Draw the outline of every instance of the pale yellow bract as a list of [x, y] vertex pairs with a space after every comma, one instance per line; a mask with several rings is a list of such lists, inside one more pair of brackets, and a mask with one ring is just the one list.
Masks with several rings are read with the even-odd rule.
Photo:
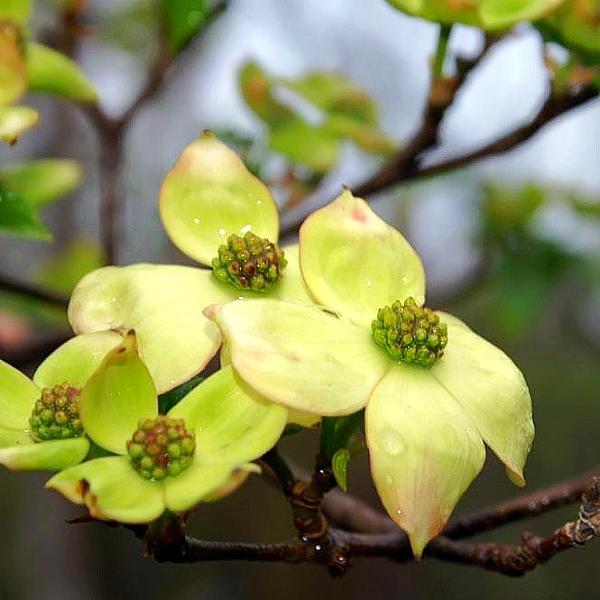
[[269, 399], [295, 409], [327, 416], [340, 416], [365, 408], [366, 436], [374, 481], [387, 512], [409, 534], [414, 554], [419, 557], [428, 541], [441, 532], [458, 500], [479, 472], [485, 459], [484, 441], [504, 463], [513, 483], [524, 485], [523, 469], [534, 435], [530, 394], [521, 372], [503, 352], [471, 331], [465, 324], [450, 315], [439, 314], [448, 327], [448, 343], [443, 356], [429, 369], [397, 362], [371, 340], [369, 324], [382, 306], [410, 296], [422, 302], [426, 283], [420, 259], [403, 237], [374, 213], [364, 201], [345, 191], [338, 199], [309, 217], [300, 230], [300, 265], [307, 288], [324, 308], [279, 300], [248, 300], [216, 305], [204, 312], [219, 325], [228, 344], [232, 364], [243, 379]]

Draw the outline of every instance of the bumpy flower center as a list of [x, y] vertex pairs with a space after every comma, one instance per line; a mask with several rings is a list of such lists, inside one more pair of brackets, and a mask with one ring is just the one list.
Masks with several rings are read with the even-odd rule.
[[386, 350], [393, 359], [409, 364], [413, 364], [425, 367], [431, 367], [437, 359], [442, 356], [448, 341], [447, 327], [431, 309], [417, 304], [413, 298], [409, 297], [404, 302], [396, 301], [392, 305], [379, 309], [377, 317], [372, 323], [372, 336], [375, 342]]
[[261, 238], [251, 232], [246, 232], [243, 237], [232, 235], [227, 239], [227, 245], [219, 246], [218, 255], [212, 262], [214, 276], [220, 281], [232, 285], [237, 289], [259, 292], [266, 292], [272, 289], [282, 277], [283, 270], [287, 263], [283, 252], [276, 245], [265, 238]]
[[80, 419], [78, 402], [80, 391], [65, 382], [50, 388], [43, 388], [40, 398], [34, 405], [29, 422], [31, 429], [31, 435], [35, 442], [40, 442], [50, 440], [74, 438], [83, 435], [83, 427]]
[[153, 419], [140, 420], [139, 427], [127, 443], [127, 450], [133, 466], [144, 478], [152, 480], [161, 480], [169, 475], [174, 476], [179, 474], [191, 464], [195, 449], [195, 435], [188, 432], [182, 419], [174, 419], [167, 416], [159, 416]]

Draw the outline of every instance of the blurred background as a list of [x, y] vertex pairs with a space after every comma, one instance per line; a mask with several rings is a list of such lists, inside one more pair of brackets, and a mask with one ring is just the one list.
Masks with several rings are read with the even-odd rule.
[[[242, 153], [250, 168], [271, 184], [281, 206], [284, 226], [369, 176], [417, 131], [430, 86], [430, 66], [440, 26], [402, 14], [382, 0], [233, 0], [215, 16], [191, 15], [202, 31], [187, 43], [171, 65], [157, 65], [166, 81], [122, 129], [122, 161], [113, 175], [119, 205], [117, 262], [189, 262], [165, 237], [156, 207], [160, 182], [182, 149], [208, 127]], [[428, 279], [429, 304], [455, 313], [510, 354], [524, 372], [532, 390], [537, 436], [527, 470], [530, 491], [599, 465], [600, 404], [600, 101], [595, 99], [553, 121], [528, 142], [502, 155], [435, 177], [391, 187], [371, 198], [374, 208], [407, 236], [424, 260]], [[159, 565], [141, 556], [141, 546], [127, 530], [64, 523], [79, 512], [60, 498], [42, 490], [44, 475], [0, 472], [0, 597], [5, 599], [146, 598], [386, 598], [390, 597], [464, 599], [522, 597], [552, 599], [596, 597], [600, 542], [568, 552], [516, 581], [475, 568], [425, 560], [422, 564], [400, 565], [381, 559], [358, 559], [346, 577], [332, 580], [319, 566], [231, 562], [185, 566]], [[0, 275], [66, 296], [79, 277], [103, 262], [99, 213], [101, 148], [90, 112], [61, 99], [31, 93], [25, 100], [42, 113], [41, 123], [0, 154], [0, 181], [18, 161], [51, 157], [77, 160], [83, 175], [73, 175], [73, 192], [41, 207], [41, 219], [54, 238], [51, 242], [0, 236]], [[440, 145], [425, 156], [425, 166], [475, 149], [529, 121], [545, 98], [548, 79], [541, 38], [534, 28], [524, 24], [494, 46], [457, 95], [442, 123]], [[159, 5], [151, 0], [90, 0], [85, 7], [74, 57], [98, 90], [101, 110], [118, 120], [145, 87], [149, 66], [160, 51]], [[289, 508], [282, 496], [256, 477], [230, 498], [195, 511], [191, 532], [208, 539], [279, 541], [293, 535]], [[30, 373], [48, 348], [69, 334], [63, 308], [0, 288], [0, 356]], [[485, 469], [457, 510], [467, 511], [517, 495], [492, 455]], [[545, 534], [575, 516], [577, 505], [484, 535], [486, 540], [516, 542], [523, 528]], [[35, 2], [30, 28], [40, 39], [53, 39], [62, 7], [51, 0]], [[447, 58], [449, 72], [455, 56], [476, 54], [484, 42], [481, 30], [454, 26]], [[364, 455], [350, 463], [350, 491], [377, 505]], [[286, 439], [282, 448], [298, 461], [311, 466], [318, 436], [309, 431]], [[355, 122], [329, 112], [324, 99], [329, 84], [361, 113]], [[271, 104], [257, 100], [256, 88], [269, 90]], [[561, 60], [561, 48], [553, 47], [551, 55]]]

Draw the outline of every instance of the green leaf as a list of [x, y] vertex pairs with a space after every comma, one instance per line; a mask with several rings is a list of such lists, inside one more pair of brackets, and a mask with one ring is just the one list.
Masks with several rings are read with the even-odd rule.
[[78, 65], [71, 59], [52, 49], [37, 43], [32, 42], [27, 45], [26, 58], [26, 64], [29, 81], [29, 90], [39, 92], [57, 94], [73, 100], [85, 102], [94, 102], [97, 98], [96, 90], [91, 82], [81, 71]]
[[0, 234], [24, 237], [43, 240], [51, 240], [51, 235], [38, 218], [33, 208], [16, 193], [3, 187], [0, 187]]
[[338, 485], [343, 491], [347, 491], [347, 476], [348, 466], [351, 456], [350, 452], [346, 447], [337, 451], [332, 458], [332, 468], [335, 479]]
[[[537, 25], [546, 38], [557, 42], [570, 49], [577, 51], [584, 59], [592, 64], [597, 64], [600, 59], [600, 3], [596, 0], [567, 0], [557, 10], [541, 21]], [[599, 81], [596, 85], [600, 85]]]
[[3, 23], [0, 19], [0, 106], [12, 103], [17, 100], [24, 94], [27, 84], [27, 78], [20, 45], [21, 43], [21, 32], [19, 27], [9, 23]]
[[159, 413], [164, 414], [168, 413], [170, 409], [177, 405], [180, 401], [200, 384], [206, 377], [202, 374], [197, 374], [188, 381], [169, 391], [158, 396], [159, 408]]
[[475, 0], [475, 2], [458, 2], [451, 0], [387, 0], [391, 5], [409, 14], [432, 21], [447, 24], [461, 23], [483, 28], [489, 30], [500, 30], [508, 28], [520, 21], [535, 20], [548, 14], [560, 4], [563, 0]]
[[103, 263], [103, 256], [101, 248], [96, 242], [83, 238], [79, 238], [70, 243], [64, 251], [42, 265], [38, 271], [36, 279], [47, 289], [58, 294], [69, 295], [84, 275], [100, 267]]
[[352, 120], [372, 125], [376, 125], [378, 121], [377, 108], [375, 103], [365, 91], [348, 80], [340, 74], [324, 72], [313, 72], [298, 80], [282, 80], [281, 83], [304, 97], [316, 106], [328, 113], [346, 116]]
[[280, 125], [289, 121], [295, 119], [295, 114], [287, 107], [276, 99], [273, 93], [273, 82], [257, 63], [253, 62], [248, 62], [243, 65], [239, 77], [241, 91], [246, 103], [258, 117], [264, 121], [268, 126], [275, 126]]
[[9, 21], [11, 20], [23, 25], [28, 21], [31, 11], [31, 0], [2, 0], [0, 7], [0, 21]]
[[332, 460], [334, 455], [340, 450], [344, 448], [350, 450], [350, 445], [355, 434], [363, 428], [364, 418], [364, 412], [362, 410], [349, 415], [340, 417], [324, 417], [322, 420], [320, 442], [320, 454], [327, 460]]
[[181, 50], [201, 29], [205, 23], [210, 12], [207, 0], [162, 0], [161, 4], [166, 24], [167, 35], [171, 49], [175, 53]]
[[508, 230], [519, 229], [523, 228], [538, 209], [543, 206], [547, 199], [546, 191], [537, 185], [529, 184], [517, 189], [502, 185], [488, 183], [484, 186], [483, 195], [483, 206], [488, 227], [494, 232], [501, 234]]
[[105, 449], [118, 454], [126, 454], [126, 443], [138, 426], [140, 420], [158, 415], [157, 397], [150, 373], [138, 356], [134, 333], [130, 333], [118, 347], [108, 353], [98, 369], [83, 388], [80, 399], [80, 408], [81, 418], [85, 431], [94, 442]]
[[559, 279], [571, 263], [572, 259], [559, 248], [550, 243], [523, 240], [521, 246], [506, 252], [498, 269], [493, 275], [491, 283], [494, 303], [491, 313], [504, 334], [513, 337], [519, 336], [532, 327], [547, 305], [551, 295]]
[[35, 125], [39, 119], [39, 113], [35, 110], [31, 108], [23, 106], [0, 107], [0, 139], [11, 145], [15, 143], [24, 132]]
[[374, 154], [389, 155], [393, 154], [397, 149], [395, 145], [391, 140], [372, 125], [359, 122], [344, 115], [335, 114], [330, 116], [324, 124], [324, 128], [337, 137], [348, 139], [352, 140], [356, 145], [365, 150]]
[[299, 118], [295, 118], [272, 128], [269, 137], [269, 144], [271, 149], [281, 154], [294, 163], [300, 163], [316, 172], [321, 173], [330, 170], [338, 160], [340, 147], [339, 139], [330, 131], [324, 127], [310, 125]]
[[18, 193], [31, 205], [36, 208], [43, 206], [73, 191], [80, 183], [82, 176], [82, 170], [78, 162], [66, 159], [40, 159], [4, 165], [0, 169], [0, 183]]

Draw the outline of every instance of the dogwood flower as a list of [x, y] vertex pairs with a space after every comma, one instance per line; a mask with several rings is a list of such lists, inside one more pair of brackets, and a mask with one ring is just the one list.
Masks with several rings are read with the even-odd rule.
[[219, 329], [203, 315], [202, 309], [211, 304], [242, 297], [266, 297], [294, 299], [303, 302], [311, 302], [300, 275], [297, 246], [287, 246], [281, 251], [277, 245], [279, 222], [276, 204], [267, 187], [248, 171], [239, 157], [210, 133], [205, 133], [184, 150], [164, 179], [159, 200], [161, 218], [169, 237], [181, 250], [205, 266], [213, 265], [213, 270], [171, 265], [136, 264], [124, 267], [104, 267], [85, 276], [75, 288], [69, 305], [69, 320], [77, 334], [109, 330], [122, 331], [135, 330], [140, 354], [151, 373], [159, 394], [185, 382], [204, 369], [221, 345]]
[[118, 345], [122, 337], [112, 331], [74, 337], [51, 354], [38, 368], [32, 381], [15, 368], [0, 360], [0, 463], [11, 470], [60, 470], [83, 461], [88, 454], [90, 443], [81, 419], [79, 402], [81, 389], [101, 362], [105, 354]]
[[456, 317], [424, 307], [425, 279], [421, 260], [401, 234], [379, 218], [364, 201], [345, 191], [337, 200], [310, 216], [300, 229], [300, 263], [306, 286], [322, 307], [272, 299], [236, 301], [211, 307], [205, 311], [220, 327], [230, 346], [232, 365], [246, 382], [267, 398], [291, 408], [329, 416], [347, 415], [365, 407], [365, 431], [373, 479], [380, 497], [391, 518], [408, 533], [415, 556], [420, 556], [427, 542], [442, 530], [457, 502], [484, 465], [486, 443], [504, 463], [510, 480], [523, 486], [523, 469], [534, 435], [529, 391], [521, 372], [503, 352], [477, 335]]
[[84, 462], [60, 472], [47, 482], [46, 487], [57, 490], [74, 503], [86, 506], [94, 518], [129, 523], [147, 523], [156, 519], [166, 510], [177, 513], [185, 512], [201, 501], [208, 501], [232, 491], [239, 482], [239, 471], [257, 470], [250, 462], [268, 451], [278, 440], [286, 424], [287, 410], [281, 406], [267, 402], [237, 378], [231, 367], [223, 368], [196, 387], [165, 415], [159, 415], [155, 386], [148, 370], [139, 357], [134, 333], [129, 333], [120, 345], [110, 352], [82, 390], [80, 399], [81, 419], [84, 429], [92, 440], [111, 455]]

